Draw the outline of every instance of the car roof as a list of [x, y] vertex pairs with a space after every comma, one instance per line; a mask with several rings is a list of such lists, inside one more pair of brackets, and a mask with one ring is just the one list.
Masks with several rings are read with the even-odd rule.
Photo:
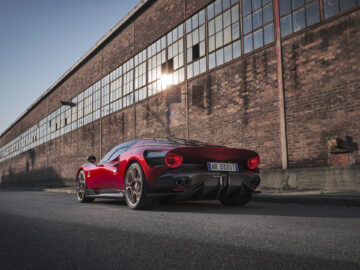
[[137, 141], [140, 143], [136, 143], [133, 147], [151, 145], [162, 145], [181, 146], [219, 146], [217, 145], [211, 145], [205, 142], [198, 141], [194, 140], [188, 140], [180, 138], [144, 138]]

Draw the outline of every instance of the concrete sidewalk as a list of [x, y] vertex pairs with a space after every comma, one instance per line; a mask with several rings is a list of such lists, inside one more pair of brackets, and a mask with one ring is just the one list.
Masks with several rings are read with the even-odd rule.
[[255, 201], [265, 202], [284, 203], [316, 204], [331, 205], [356, 206], [360, 206], [360, 192], [329, 192], [317, 190], [305, 191], [301, 191], [297, 190], [291, 191], [267, 190], [262, 190], [261, 193], [254, 194], [253, 199]]
[[[318, 190], [306, 191], [301, 191], [297, 190], [291, 191], [267, 190], [262, 190], [261, 193], [257, 193], [253, 195], [253, 201], [263, 202], [282, 203], [314, 204], [330, 205], [353, 206], [360, 206], [360, 192], [327, 192]], [[75, 188], [73, 187], [8, 187], [4, 188], [0, 188], [0, 190], [31, 191], [38, 191], [51, 192], [64, 193], [75, 194]]]

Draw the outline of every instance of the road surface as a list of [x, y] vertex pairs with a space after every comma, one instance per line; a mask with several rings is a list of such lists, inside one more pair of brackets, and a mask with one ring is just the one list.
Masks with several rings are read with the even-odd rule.
[[243, 207], [226, 207], [215, 201], [174, 203], [160, 206], [155, 211], [135, 211], [128, 209], [123, 201], [97, 200], [91, 204], [81, 204], [76, 201], [74, 194], [43, 192], [0, 190], [0, 269], [185, 269], [360, 269], [360, 207], [355, 207], [251, 202]]

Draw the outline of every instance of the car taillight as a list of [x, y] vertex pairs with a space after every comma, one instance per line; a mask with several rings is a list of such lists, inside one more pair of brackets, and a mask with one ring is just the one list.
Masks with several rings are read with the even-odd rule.
[[165, 163], [168, 167], [173, 168], [179, 167], [182, 163], [183, 161], [183, 157], [174, 153], [169, 152], [165, 157]]
[[255, 157], [250, 159], [247, 161], [247, 167], [251, 170], [253, 170], [258, 166], [259, 162], [259, 157]]

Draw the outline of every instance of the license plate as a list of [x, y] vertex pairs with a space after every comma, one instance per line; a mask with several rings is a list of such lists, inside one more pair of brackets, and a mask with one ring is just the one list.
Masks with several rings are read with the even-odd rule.
[[208, 162], [207, 165], [209, 171], [232, 171], [236, 172], [239, 171], [238, 164], [236, 163], [222, 163]]

